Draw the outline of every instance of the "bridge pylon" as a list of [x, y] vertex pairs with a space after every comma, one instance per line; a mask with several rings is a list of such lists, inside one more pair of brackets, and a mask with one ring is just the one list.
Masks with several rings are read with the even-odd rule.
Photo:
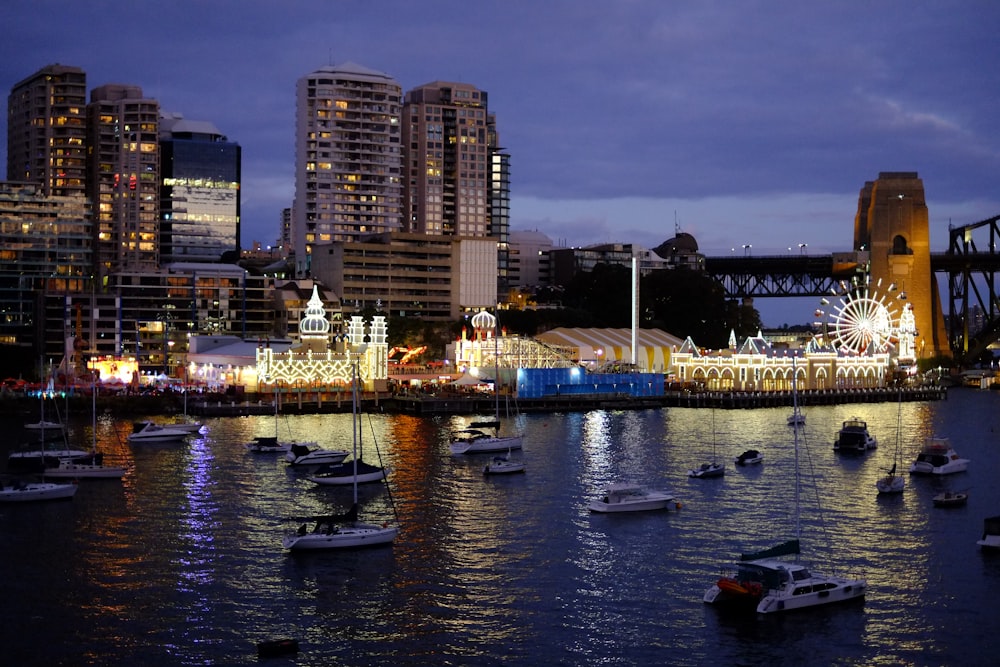
[[918, 359], [951, 354], [938, 285], [931, 268], [929, 221], [922, 180], [916, 172], [881, 172], [877, 180], [866, 182], [860, 193], [855, 223], [854, 251], [869, 251], [870, 261], [869, 271], [872, 281], [880, 280], [886, 285], [894, 283], [912, 305], [917, 330], [915, 349]]

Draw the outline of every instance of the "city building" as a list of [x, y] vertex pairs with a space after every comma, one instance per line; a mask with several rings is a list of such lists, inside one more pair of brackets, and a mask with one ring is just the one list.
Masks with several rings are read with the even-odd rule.
[[[43, 183], [0, 182], [0, 314], [0, 342], [39, 353], [43, 347], [34, 345], [46, 338], [45, 320], [38, 308], [39, 294], [89, 293], [93, 284], [88, 273], [92, 263], [89, 205], [86, 199], [79, 195], [46, 195]], [[63, 349], [61, 340], [56, 350]]]
[[470, 237], [489, 237], [495, 240], [498, 254], [497, 269], [498, 290], [503, 294], [509, 285], [510, 185], [510, 155], [500, 148], [495, 115], [488, 111], [488, 94], [472, 85], [464, 83], [436, 81], [409, 90], [404, 97], [402, 136], [404, 161], [403, 198], [405, 231], [435, 235]]
[[465, 310], [496, 306], [497, 301], [496, 280], [497, 263], [496, 242], [489, 238], [470, 238], [412, 233], [391, 233], [370, 236], [353, 242], [339, 242], [317, 245], [313, 248], [312, 275], [339, 295], [343, 306], [357, 312], [369, 308], [398, 317], [416, 317], [430, 321], [445, 321], [458, 319]]
[[52, 63], [14, 85], [8, 97], [7, 130], [7, 180], [38, 183], [42, 186], [41, 195], [54, 197], [85, 196], [87, 162], [86, 135], [86, 75], [80, 68]]
[[366, 235], [400, 230], [402, 214], [402, 167], [400, 118], [403, 90], [389, 75], [351, 63], [338, 66], [326, 66], [299, 79], [296, 88], [295, 165], [295, 195], [292, 211], [292, 225], [297, 276], [305, 277], [310, 271], [310, 256], [316, 244], [350, 240]]
[[145, 98], [140, 86], [109, 84], [91, 90], [91, 103], [87, 107], [87, 128], [89, 157], [86, 189], [94, 208], [93, 245], [96, 273], [103, 281], [112, 273], [122, 270], [156, 270], [160, 265], [159, 212], [160, 191], [159, 102]]
[[162, 114], [160, 122], [160, 171], [162, 178], [160, 193], [160, 263], [219, 261], [225, 256], [233, 256], [240, 251], [240, 212], [241, 146], [230, 141], [210, 122], [189, 120], [178, 114]]
[[510, 265], [509, 277], [510, 286], [526, 290], [534, 289], [550, 284], [549, 267], [549, 253], [553, 248], [553, 243], [550, 237], [539, 231], [518, 230], [510, 233]]

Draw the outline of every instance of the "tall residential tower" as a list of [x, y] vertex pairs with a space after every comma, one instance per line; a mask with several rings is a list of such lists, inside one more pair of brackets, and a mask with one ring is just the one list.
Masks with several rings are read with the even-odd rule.
[[7, 140], [7, 180], [38, 183], [42, 186], [42, 196], [84, 196], [86, 179], [86, 74], [77, 67], [54, 64], [45, 67], [19, 82], [12, 88], [8, 98]]
[[302, 276], [309, 272], [309, 255], [316, 244], [352, 240], [369, 234], [396, 231], [401, 227], [401, 167], [400, 136], [401, 86], [388, 75], [350, 62], [339, 66], [326, 66], [301, 78], [297, 83], [295, 146], [296, 177], [292, 221], [297, 274]]

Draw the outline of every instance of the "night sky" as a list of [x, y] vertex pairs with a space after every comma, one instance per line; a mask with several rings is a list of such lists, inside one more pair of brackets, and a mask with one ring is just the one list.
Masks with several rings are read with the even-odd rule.
[[[815, 253], [850, 250], [859, 190], [882, 171], [917, 171], [924, 182], [931, 223], [932, 250], [946, 250], [948, 224], [962, 225], [1000, 214], [1000, 111], [1000, 38], [1000, 4], [991, 0], [804, 3], [787, 1], [710, 1], [696, 2], [563, 0], [492, 2], [412, 1], [284, 1], [58, 2], [7, 0], [1, 5], [0, 82], [5, 91], [43, 66], [57, 62], [86, 70], [88, 90], [109, 83], [137, 84], [164, 109], [211, 122], [243, 148], [243, 245], [276, 240], [281, 208], [290, 207], [294, 192], [293, 141], [296, 80], [323, 65], [353, 62], [390, 74], [406, 90], [435, 80], [468, 82], [488, 92], [490, 110], [496, 113], [502, 146], [512, 154], [512, 228], [540, 230], [561, 245], [630, 241], [651, 248], [681, 230], [693, 234], [707, 255], [731, 254], [751, 243], [754, 254], [781, 254], [803, 242]], [[6, 131], [0, 135], [6, 165]]]

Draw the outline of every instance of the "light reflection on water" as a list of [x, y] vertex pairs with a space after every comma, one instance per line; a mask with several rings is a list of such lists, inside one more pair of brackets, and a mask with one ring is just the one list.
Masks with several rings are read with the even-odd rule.
[[[904, 470], [929, 434], [949, 435], [959, 452], [973, 460], [969, 472], [944, 480], [912, 479], [899, 497], [878, 497], [873, 484], [894, 459], [897, 413], [896, 403], [808, 407], [800, 444], [802, 538], [805, 557], [825, 570], [866, 575], [870, 585], [865, 603], [771, 619], [736, 620], [702, 604], [701, 594], [738, 553], [763, 548], [794, 535], [794, 446], [785, 408], [745, 411], [681, 409], [523, 416], [525, 475], [483, 477], [484, 456], [450, 456], [448, 428], [466, 425], [468, 419], [374, 415], [364, 420], [364, 458], [392, 466], [391, 495], [378, 485], [360, 490], [363, 517], [382, 522], [398, 511], [402, 531], [394, 548], [292, 557], [282, 551], [279, 539], [305, 515], [347, 510], [351, 489], [318, 487], [287, 470], [278, 455], [251, 455], [242, 446], [255, 436], [273, 434], [332, 447], [351, 448], [350, 415], [216, 419], [184, 445], [126, 444], [131, 425], [104, 417], [97, 424], [98, 447], [129, 466], [123, 482], [84, 481], [73, 502], [0, 509], [0, 527], [8, 543], [0, 554], [9, 599], [31, 600], [31, 614], [4, 612], [2, 638], [20, 662], [230, 664], [251, 661], [256, 640], [295, 635], [303, 646], [295, 664], [503, 663], [540, 664], [981, 664], [982, 649], [1000, 625], [990, 610], [1000, 591], [1000, 559], [985, 557], [975, 545], [985, 516], [1000, 513], [996, 449], [1000, 420], [997, 393], [955, 391], [947, 402], [902, 405], [901, 466]], [[592, 515], [585, 507], [609, 482], [629, 480], [671, 490], [682, 504], [681, 510], [621, 516]], [[831, 451], [840, 422], [854, 416], [867, 420], [881, 446], [866, 457], [844, 458]], [[969, 506], [952, 510], [933, 509], [930, 498], [944, 488], [971, 488]], [[711, 457], [713, 443], [728, 472], [722, 479], [690, 479], [685, 471]], [[732, 459], [748, 447], [763, 451], [764, 465], [737, 469]], [[89, 424], [73, 425], [70, 438], [89, 447], [94, 434]], [[66, 630], [64, 643], [47, 641], [54, 623]]]

